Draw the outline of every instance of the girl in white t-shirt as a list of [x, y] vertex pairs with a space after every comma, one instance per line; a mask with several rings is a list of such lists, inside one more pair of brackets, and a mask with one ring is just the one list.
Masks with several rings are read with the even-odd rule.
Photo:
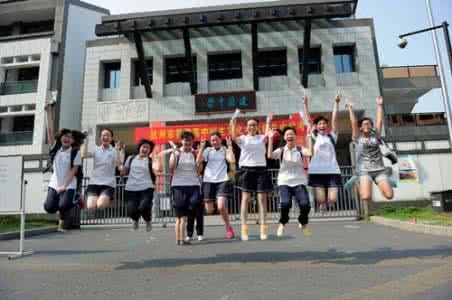
[[44, 203], [44, 209], [47, 213], [54, 214], [59, 211], [59, 218], [58, 231], [62, 232], [65, 231], [65, 224], [64, 220], [65, 214], [73, 208], [77, 204], [78, 198], [76, 193], [78, 184], [82, 184], [77, 179], [77, 175], [81, 161], [79, 146], [83, 141], [79, 139], [79, 132], [67, 129], [60, 129], [54, 137], [53, 121], [54, 123], [52, 107], [49, 100], [46, 100], [45, 110], [47, 119], [48, 143], [52, 146], [49, 154], [50, 158], [46, 171], [52, 168], [52, 173], [48, 187], [48, 191], [46, 199]]
[[152, 209], [155, 186], [156, 182], [155, 181], [156, 176], [159, 171], [159, 159], [156, 157], [152, 158], [151, 154], [154, 148], [154, 142], [144, 139], [137, 144], [138, 155], [130, 155], [124, 165], [120, 167], [121, 176], [128, 176], [127, 182], [125, 188], [125, 197], [127, 201], [127, 211], [128, 215], [133, 221], [133, 229], [137, 230], [139, 226], [139, 220], [141, 216], [146, 224], [146, 231], [150, 232], [152, 229], [152, 225], [151, 221], [152, 217]]
[[[241, 152], [239, 162], [239, 169], [236, 173], [236, 187], [240, 189], [242, 198], [241, 203], [241, 239], [246, 242], [249, 238], [249, 232], [247, 222], [248, 207], [253, 192], [257, 194], [259, 204], [260, 222], [260, 239], [265, 241], [268, 237], [268, 228], [266, 222], [267, 201], [268, 193], [272, 191], [273, 187], [271, 175], [267, 168], [266, 153], [266, 144], [268, 140], [268, 136], [258, 133], [259, 120], [252, 118], [248, 120], [246, 130], [247, 134], [237, 137], [235, 130], [236, 126], [236, 119], [233, 117], [230, 124], [230, 129], [232, 140], [239, 145]], [[266, 134], [270, 131], [271, 126], [272, 114], [267, 117], [266, 128]]]
[[118, 142], [114, 148], [115, 143], [113, 141], [113, 130], [105, 128], [100, 131], [100, 146], [96, 146], [92, 152], [88, 152], [88, 146], [86, 142], [81, 149], [82, 159], [89, 158], [93, 158], [93, 173], [90, 177], [89, 184], [87, 188], [87, 209], [97, 209], [106, 208], [110, 206], [114, 197], [116, 185], [116, 168], [120, 166], [121, 162], [121, 156], [124, 150], [123, 146]]
[[[308, 193], [306, 187], [307, 183], [307, 179], [304, 168], [304, 157], [308, 157], [312, 156], [311, 145], [310, 123], [307, 123], [307, 147], [296, 146], [296, 129], [292, 127], [286, 127], [283, 131], [283, 137], [286, 145], [273, 151], [273, 141], [274, 131], [269, 135], [268, 152], [267, 154], [269, 159], [275, 159], [280, 161], [280, 167], [278, 175], [278, 186], [280, 197], [280, 211], [281, 215], [277, 232], [277, 237], [282, 237], [284, 232], [285, 226], [289, 220], [289, 214], [292, 204], [292, 199], [295, 199], [299, 207], [299, 228], [302, 228], [305, 235], [309, 236], [311, 233], [307, 226], [309, 213], [311, 209]], [[309, 121], [308, 98], [304, 96], [304, 110]]]
[[313, 187], [315, 192], [315, 198], [319, 204], [320, 211], [325, 211], [327, 200], [330, 207], [336, 203], [337, 199], [338, 188], [342, 185], [341, 171], [338, 164], [336, 156], [337, 130], [337, 113], [339, 104], [342, 96], [338, 95], [335, 98], [334, 107], [332, 115], [332, 125], [331, 130], [328, 134], [328, 121], [324, 116], [317, 117], [314, 121], [314, 126], [315, 128], [313, 137], [314, 141], [311, 146], [313, 155], [310, 162], [308, 171], [309, 175], [309, 186]]

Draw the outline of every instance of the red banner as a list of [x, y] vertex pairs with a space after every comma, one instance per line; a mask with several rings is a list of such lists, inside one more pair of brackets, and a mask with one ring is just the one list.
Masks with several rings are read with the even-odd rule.
[[[220, 132], [223, 137], [230, 135], [228, 122], [222, 124], [200, 124], [184, 126], [161, 126], [161, 124], [158, 126], [135, 128], [134, 139], [136, 144], [140, 139], [149, 139], [158, 144], [164, 144], [169, 141], [173, 141], [177, 142], [182, 131], [191, 131], [195, 136], [195, 141], [204, 138], [208, 139], [211, 133], [216, 132]], [[282, 129], [288, 126], [295, 127], [297, 131], [297, 135], [304, 138], [306, 130], [302, 120], [298, 114], [292, 114], [290, 119], [282, 120], [274, 120], [272, 123], [272, 127], [276, 129]], [[238, 122], [236, 128], [237, 134], [244, 134], [246, 127], [245, 123]], [[261, 122], [259, 125], [259, 132], [265, 132], [265, 123]]]

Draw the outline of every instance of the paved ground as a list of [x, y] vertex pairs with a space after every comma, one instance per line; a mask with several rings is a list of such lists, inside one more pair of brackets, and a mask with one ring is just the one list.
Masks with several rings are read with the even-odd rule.
[[[274, 235], [267, 241], [258, 241], [256, 235], [248, 242], [224, 241], [222, 227], [207, 227], [207, 241], [195, 243], [192, 247], [175, 247], [173, 239], [173, 228], [157, 228], [150, 234], [143, 232], [133, 232], [129, 228], [74, 231], [66, 234], [53, 234], [31, 238], [26, 245], [37, 251], [33, 256], [14, 261], [0, 258], [0, 299], [219, 299], [416, 299], [452, 299], [452, 242], [451, 238], [411, 233], [377, 225], [361, 223], [320, 223], [312, 225], [313, 237], [305, 238], [295, 225], [289, 225], [286, 239], [278, 240]], [[11, 250], [15, 244], [11, 241], [0, 241], [0, 251]], [[250, 233], [257, 234], [257, 227], [253, 226]], [[271, 225], [274, 232], [277, 226]]]

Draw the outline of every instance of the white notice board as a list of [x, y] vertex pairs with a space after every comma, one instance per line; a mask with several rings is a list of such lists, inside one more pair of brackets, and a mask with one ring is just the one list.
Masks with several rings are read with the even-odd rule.
[[0, 157], [0, 212], [17, 212], [21, 210], [21, 197], [22, 191], [23, 169], [23, 160], [22, 156], [11, 156], [7, 157]]

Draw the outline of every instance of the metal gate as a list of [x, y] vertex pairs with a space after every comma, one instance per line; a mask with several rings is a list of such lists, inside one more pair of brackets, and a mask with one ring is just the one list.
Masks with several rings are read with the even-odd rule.
[[[115, 197], [111, 207], [104, 209], [98, 209], [90, 212], [86, 209], [82, 209], [80, 214], [81, 218], [81, 225], [90, 225], [127, 224], [131, 222], [127, 215], [127, 204], [124, 194], [124, 189], [127, 178], [119, 178], [118, 176]], [[339, 218], [358, 218], [361, 216], [362, 208], [356, 192], [347, 190], [341, 187], [338, 191], [338, 196], [337, 203], [332, 206], [329, 206], [325, 212], [320, 212], [310, 187], [308, 189], [310, 196], [312, 210], [310, 214], [310, 218], [336, 219]], [[170, 175], [161, 175], [157, 177], [157, 183], [152, 211], [153, 223], [159, 223], [166, 224], [175, 222], [175, 213], [171, 203], [170, 182]], [[276, 182], [278, 173], [278, 170], [271, 170], [273, 182], [275, 187], [268, 198], [267, 207], [267, 221], [276, 223], [279, 219], [279, 196]], [[228, 204], [228, 209], [231, 221], [236, 221], [240, 220], [240, 191], [235, 187], [233, 197]], [[257, 222], [259, 218], [257, 201], [254, 195], [250, 204], [248, 218]], [[350, 179], [353, 174], [352, 166], [341, 167], [343, 184]], [[298, 216], [298, 207], [294, 202], [292, 206], [291, 218]], [[90, 178], [84, 178], [84, 188], [86, 188]]]

